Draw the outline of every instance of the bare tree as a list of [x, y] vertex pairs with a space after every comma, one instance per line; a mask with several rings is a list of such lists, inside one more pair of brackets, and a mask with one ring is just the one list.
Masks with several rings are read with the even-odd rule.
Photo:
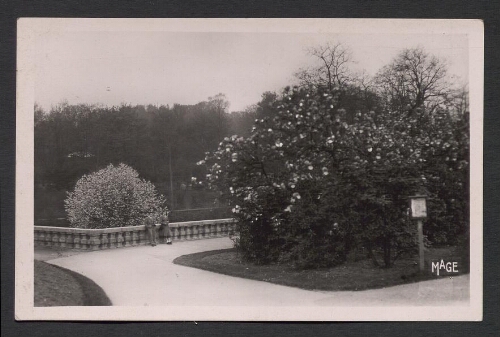
[[217, 118], [218, 141], [222, 140], [223, 135], [228, 128], [228, 123], [226, 113], [227, 115], [230, 103], [227, 99], [226, 95], [222, 93], [218, 94], [208, 98], [208, 105], [212, 113], [216, 114]]
[[230, 104], [225, 94], [221, 93], [220, 93], [216, 95], [208, 98], [208, 102], [209, 104], [213, 110], [222, 113], [227, 113], [229, 108]]
[[451, 92], [451, 86], [447, 79], [447, 68], [446, 63], [442, 60], [425, 52], [422, 48], [404, 49], [390, 64], [381, 69], [375, 78], [378, 89], [390, 109], [394, 111], [413, 113], [418, 109], [424, 109], [426, 113], [431, 113], [440, 106], [444, 105], [449, 101]]
[[461, 115], [468, 114], [469, 112], [469, 94], [468, 87], [467, 85], [463, 85], [454, 91], [452, 96], [451, 97], [451, 105], [456, 114], [460, 116]]
[[328, 87], [329, 90], [337, 90], [347, 85], [352, 77], [347, 65], [351, 62], [351, 54], [350, 50], [339, 43], [334, 44], [329, 43], [323, 46], [320, 46], [309, 49], [308, 53], [316, 59], [316, 65], [308, 68], [300, 69], [295, 75], [299, 80], [301, 85], [312, 85]]

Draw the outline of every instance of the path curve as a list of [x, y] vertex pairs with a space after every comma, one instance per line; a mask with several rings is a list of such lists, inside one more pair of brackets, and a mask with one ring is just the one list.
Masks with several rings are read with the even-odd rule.
[[46, 262], [66, 268], [79, 273], [91, 279], [102, 287], [115, 306], [276, 306], [404, 306], [413, 305], [418, 306], [469, 305], [469, 275], [421, 282], [380, 289], [360, 291], [317, 291], [305, 290], [259, 281], [244, 279], [173, 264], [173, 260], [182, 255], [205, 251], [228, 248], [232, 248], [232, 241], [227, 238], [219, 238], [192, 241], [176, 242], [172, 245], [142, 246], [89, 252], [47, 260]]

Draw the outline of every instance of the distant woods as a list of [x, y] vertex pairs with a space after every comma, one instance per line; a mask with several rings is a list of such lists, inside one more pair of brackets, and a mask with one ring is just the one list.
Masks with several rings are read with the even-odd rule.
[[[229, 135], [234, 134], [246, 135], [250, 133], [259, 105], [253, 106], [246, 111], [228, 113], [229, 102], [222, 93], [194, 105], [155, 106], [151, 105], [125, 105], [109, 107], [96, 105], [70, 105], [66, 103], [60, 104], [48, 111], [43, 111], [37, 104], [34, 109], [35, 137], [34, 151], [35, 159], [35, 218], [48, 218], [65, 217], [63, 203], [65, 192], [71, 190], [78, 179], [83, 175], [100, 169], [110, 164], [126, 163], [138, 171], [141, 177], [155, 183], [160, 193], [166, 195], [170, 209], [197, 208], [218, 206], [214, 192], [203, 191], [191, 178], [203, 174], [195, 163], [204, 158], [206, 153], [216, 150], [220, 141]], [[263, 97], [273, 94], [267, 93]]]

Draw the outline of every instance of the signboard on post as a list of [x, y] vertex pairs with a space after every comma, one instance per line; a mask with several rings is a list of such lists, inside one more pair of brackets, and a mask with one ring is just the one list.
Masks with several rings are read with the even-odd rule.
[[414, 219], [422, 219], [427, 217], [426, 198], [426, 196], [414, 196], [410, 199], [411, 201], [410, 205], [411, 211], [411, 217]]
[[420, 272], [424, 272], [424, 254], [423, 231], [423, 223], [422, 219], [426, 218], [427, 216], [426, 200], [427, 196], [423, 195], [410, 196], [410, 206], [411, 214], [410, 214], [412, 218], [417, 220], [417, 226], [419, 246], [419, 266]]

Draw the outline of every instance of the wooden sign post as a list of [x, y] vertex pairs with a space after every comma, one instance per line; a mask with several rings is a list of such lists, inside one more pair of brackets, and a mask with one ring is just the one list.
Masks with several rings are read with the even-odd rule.
[[419, 268], [420, 272], [424, 272], [424, 254], [423, 231], [423, 221], [427, 216], [426, 200], [427, 196], [423, 195], [410, 196], [410, 202], [411, 218], [416, 219], [417, 221], [418, 238], [419, 244]]

